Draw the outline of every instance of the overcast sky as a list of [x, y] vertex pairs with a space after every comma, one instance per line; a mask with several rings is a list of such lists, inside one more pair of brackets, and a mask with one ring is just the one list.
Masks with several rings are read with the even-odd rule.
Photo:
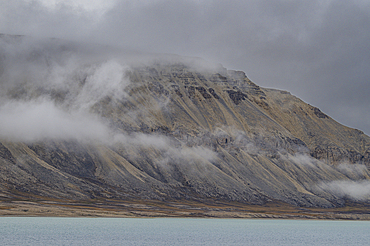
[[247, 0], [243, 1], [205, 0], [131, 0], [11, 0], [0, 0], [0, 33], [31, 35], [35, 37], [53, 37], [115, 45], [144, 51], [202, 57], [207, 60], [223, 64], [226, 68], [245, 71], [250, 79], [260, 86], [287, 90], [310, 104], [318, 107], [324, 112], [343, 124], [362, 130], [370, 135], [370, 88], [369, 84], [370, 72], [370, 1], [364, 0], [296, 0]]

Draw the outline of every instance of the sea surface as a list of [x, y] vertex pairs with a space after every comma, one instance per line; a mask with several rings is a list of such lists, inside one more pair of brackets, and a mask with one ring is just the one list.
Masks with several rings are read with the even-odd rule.
[[366, 221], [281, 220], [253, 219], [199, 219], [177, 218], [156, 218], [152, 219], [130, 218], [55, 218], [33, 217], [0, 217], [0, 245], [86, 245], [90, 246], [97, 245], [275, 245], [370, 245], [370, 222]]

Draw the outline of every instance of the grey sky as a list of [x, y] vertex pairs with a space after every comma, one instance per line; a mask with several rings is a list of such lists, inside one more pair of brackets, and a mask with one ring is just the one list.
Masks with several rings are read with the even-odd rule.
[[0, 33], [23, 34], [38, 37], [55, 37], [73, 40], [89, 41], [127, 47], [145, 51], [203, 57], [208, 60], [221, 63], [228, 69], [236, 69], [245, 71], [252, 81], [261, 86], [288, 90], [305, 101], [317, 107], [343, 124], [360, 129], [370, 135], [370, 100], [369, 94], [370, 62], [370, 1], [320, 0], [248, 0], [244, 1], [200, 0], [183, 0], [169, 1], [161, 0], [121, 1], [115, 0], [107, 1], [97, 0], [93, 1], [81, 0], [76, 1], [16, 0], [0, 0]]

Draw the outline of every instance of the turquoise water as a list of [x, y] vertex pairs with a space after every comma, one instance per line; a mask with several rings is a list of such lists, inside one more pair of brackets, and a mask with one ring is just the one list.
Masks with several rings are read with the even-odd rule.
[[290, 220], [214, 219], [190, 219], [168, 218], [145, 219], [129, 218], [42, 218], [0, 217], [0, 245], [86, 245], [90, 246], [97, 245], [337, 245], [370, 245], [370, 222], [358, 221], [324, 221]]

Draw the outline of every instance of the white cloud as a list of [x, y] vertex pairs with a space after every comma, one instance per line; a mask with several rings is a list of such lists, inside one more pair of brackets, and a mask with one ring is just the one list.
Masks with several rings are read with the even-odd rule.
[[347, 197], [356, 200], [366, 200], [370, 198], [370, 181], [366, 180], [362, 181], [349, 181], [339, 180], [337, 181], [327, 182], [323, 182], [319, 184], [318, 183], [318, 187], [335, 195], [344, 198], [342, 197]]
[[317, 167], [319, 161], [306, 154], [303, 154], [297, 153], [293, 155], [289, 154], [285, 156], [286, 155], [281, 155], [282, 157], [287, 159], [294, 163], [294, 164], [299, 165], [307, 166], [312, 168]]
[[109, 97], [114, 100], [121, 100], [127, 95], [124, 91], [125, 87], [131, 82], [126, 78], [125, 79], [125, 74], [127, 67], [113, 60], [110, 60], [97, 66], [93, 66], [88, 69], [86, 79], [81, 91], [78, 94], [76, 100], [74, 104], [81, 108], [88, 109], [96, 103], [105, 98], [105, 97]]
[[339, 170], [339, 171], [345, 174], [349, 175], [353, 174], [362, 176], [362, 175], [366, 174], [368, 170], [366, 166], [362, 164], [356, 164], [342, 163], [335, 167]]
[[216, 159], [217, 157], [217, 153], [207, 148], [200, 146], [195, 146], [195, 147], [188, 148], [190, 147], [183, 147], [181, 151], [183, 158], [189, 159], [193, 159], [203, 161], [212, 161]]
[[16, 141], [38, 141], [46, 139], [74, 139], [87, 141], [96, 140], [107, 142], [111, 139], [113, 130], [108, 127], [98, 115], [91, 113], [92, 106], [107, 97], [111, 99], [110, 104], [118, 100], [122, 100], [126, 97], [125, 88], [130, 82], [126, 76], [127, 66], [122, 62], [112, 59], [103, 59], [98, 55], [80, 53], [72, 54], [68, 49], [62, 52], [61, 47], [69, 43], [59, 43], [54, 47], [50, 47], [51, 43], [45, 43], [32, 39], [24, 39], [17, 42], [13, 41], [3, 46], [3, 71], [0, 75], [0, 137]]
[[17, 141], [28, 142], [41, 141], [46, 139], [77, 140], [87, 141], [92, 140], [102, 140], [106, 141], [110, 133], [109, 129], [100, 119], [93, 115], [83, 112], [67, 112], [57, 107], [53, 102], [46, 100], [23, 102], [10, 102], [0, 107], [0, 137], [10, 140]]

